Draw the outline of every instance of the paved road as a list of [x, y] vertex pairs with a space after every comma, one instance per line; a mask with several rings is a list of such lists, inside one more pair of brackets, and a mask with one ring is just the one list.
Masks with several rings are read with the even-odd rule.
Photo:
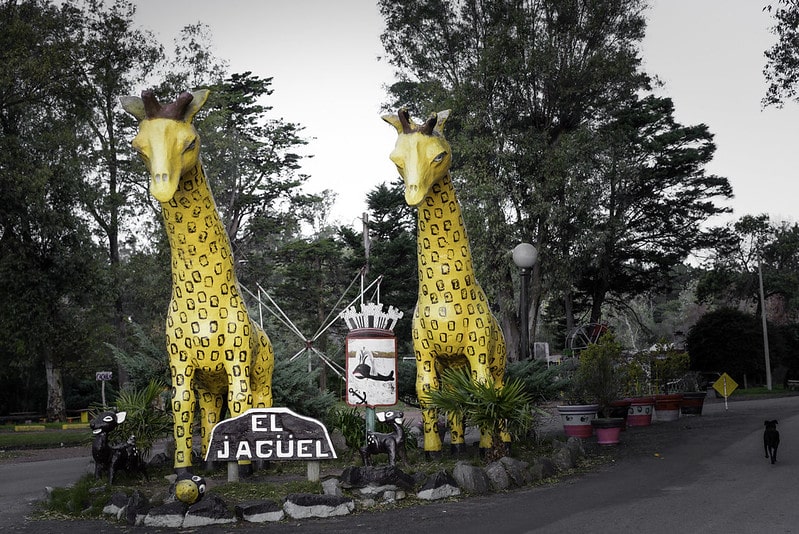
[[[492, 532], [498, 534], [586, 532], [597, 533], [660, 533], [689, 532], [717, 534], [754, 533], [799, 533], [799, 446], [799, 396], [763, 400], [730, 402], [728, 411], [719, 400], [705, 405], [705, 415], [626, 431], [613, 464], [587, 475], [567, 479], [553, 485], [464, 500], [325, 520], [294, 521], [263, 526], [239, 524], [221, 529], [203, 528], [202, 533], [221, 532], [320, 533], [330, 534], [374, 531], [417, 533], [454, 532], [464, 534]], [[13, 466], [0, 466], [0, 507], [0, 519], [4, 532], [105, 532], [152, 533], [160, 530], [118, 527], [102, 521], [72, 522], [38, 521], [26, 523], [18, 510], [27, 508], [31, 498], [41, 497], [43, 485], [66, 485], [55, 482], [55, 470], [62, 461], [23, 464], [25, 471], [15, 473]], [[765, 460], [762, 445], [763, 420], [777, 418], [782, 439], [776, 466]], [[86, 470], [86, 459], [75, 462], [76, 476]], [[33, 476], [34, 469], [45, 473]]]

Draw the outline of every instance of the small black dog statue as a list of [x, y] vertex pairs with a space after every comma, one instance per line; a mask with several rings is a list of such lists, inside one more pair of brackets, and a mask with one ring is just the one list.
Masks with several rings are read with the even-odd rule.
[[772, 464], [776, 463], [776, 455], [780, 440], [779, 432], [777, 428], [778, 420], [766, 420], [764, 424], [765, 425], [765, 429], [763, 437], [766, 458], [770, 458]]
[[125, 443], [118, 445], [109, 445], [108, 434], [126, 419], [126, 412], [107, 411], [101, 413], [91, 421], [90, 426], [95, 437], [92, 446], [92, 455], [95, 462], [95, 478], [99, 479], [104, 471], [109, 472], [109, 485], [113, 483], [115, 473], [121, 470], [132, 472], [138, 472], [148, 478], [145, 464], [135, 444], [135, 436], [131, 435]]
[[393, 424], [395, 430], [391, 433], [387, 433], [367, 432], [367, 444], [359, 450], [365, 467], [372, 465], [372, 454], [388, 453], [389, 465], [394, 466], [397, 455], [404, 461], [407, 461], [405, 453], [405, 435], [403, 425], [402, 427], [404, 413], [400, 411], [377, 412], [376, 416], [379, 421]]

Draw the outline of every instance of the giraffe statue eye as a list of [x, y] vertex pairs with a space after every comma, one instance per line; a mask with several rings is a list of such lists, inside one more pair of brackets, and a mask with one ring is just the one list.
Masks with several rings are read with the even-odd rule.
[[442, 152], [436, 156], [433, 160], [434, 163], [439, 163], [442, 161], [443, 161], [447, 154], [446, 152]]

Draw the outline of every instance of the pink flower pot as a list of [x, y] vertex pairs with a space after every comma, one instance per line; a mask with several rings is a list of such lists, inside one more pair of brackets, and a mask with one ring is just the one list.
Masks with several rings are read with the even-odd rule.
[[590, 422], [597, 417], [598, 404], [590, 404], [592, 405], [557, 406], [566, 435], [571, 437], [588, 438], [593, 435], [593, 428]]
[[651, 424], [655, 402], [654, 397], [639, 397], [630, 399], [631, 403], [628, 411], [627, 422], [628, 427], [648, 426]]

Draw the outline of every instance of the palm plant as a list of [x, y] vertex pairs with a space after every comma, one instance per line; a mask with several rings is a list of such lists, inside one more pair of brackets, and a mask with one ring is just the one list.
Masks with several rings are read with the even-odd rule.
[[163, 408], [162, 395], [168, 395], [168, 391], [163, 383], [157, 380], [151, 380], [143, 389], [123, 388], [118, 395], [116, 401], [116, 410], [127, 412], [124, 424], [114, 430], [117, 442], [124, 442], [130, 435], [134, 435], [136, 439], [136, 445], [144, 459], [148, 457], [155, 441], [168, 435], [172, 429], [172, 414], [170, 410]]
[[431, 390], [428, 395], [428, 402], [434, 407], [461, 419], [464, 425], [475, 425], [491, 436], [491, 447], [486, 453], [485, 460], [490, 463], [508, 454], [508, 439], [517, 439], [527, 433], [533, 423], [533, 399], [520, 380], [514, 379], [500, 387], [491, 377], [483, 381], [472, 381], [467, 368], [445, 370], [441, 376], [442, 387], [438, 390]]

